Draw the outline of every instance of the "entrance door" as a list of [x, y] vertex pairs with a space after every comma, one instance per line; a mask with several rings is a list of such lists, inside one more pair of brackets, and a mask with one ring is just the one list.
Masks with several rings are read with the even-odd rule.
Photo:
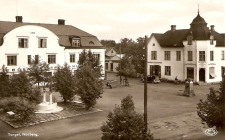
[[195, 79], [194, 78], [194, 68], [190, 67], [187, 67], [187, 78]]
[[161, 77], [161, 66], [159, 65], [150, 65], [150, 75], [154, 75], [159, 77], [160, 79]]
[[200, 68], [199, 73], [199, 81], [205, 81], [205, 69], [204, 68]]

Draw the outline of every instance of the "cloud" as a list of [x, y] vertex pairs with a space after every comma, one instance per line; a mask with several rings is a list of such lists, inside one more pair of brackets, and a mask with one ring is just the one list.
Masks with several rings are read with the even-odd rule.
[[151, 13], [153, 14], [141, 14], [134, 12], [128, 12], [126, 13], [125, 13], [117, 15], [113, 15], [109, 16], [109, 15], [107, 16], [111, 18], [110, 19], [123, 22], [134, 23], [147, 22], [151, 20], [154, 20], [160, 17], [159, 16], [158, 14]]
[[85, 31], [92, 32], [107, 32], [112, 30], [111, 26], [103, 25], [93, 25], [81, 24], [83, 25], [78, 25], [77, 27]]
[[220, 12], [216, 11], [212, 11], [208, 12], [204, 13], [204, 14], [206, 17], [217, 18], [225, 18], [225, 13]]
[[144, 3], [143, 5], [144, 7], [148, 7], [149, 9], [153, 9], [151, 8], [156, 9], [164, 10], [168, 9], [172, 9], [176, 7], [177, 7], [177, 3], [173, 1], [154, 1], [156, 2], [152, 2]]

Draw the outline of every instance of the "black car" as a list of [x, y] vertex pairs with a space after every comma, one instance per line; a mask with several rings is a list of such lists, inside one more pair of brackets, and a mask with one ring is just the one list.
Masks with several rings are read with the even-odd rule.
[[[160, 81], [159, 76], [152, 75], [148, 75], [147, 78], [147, 83], [156, 83], [154, 84], [159, 83], [160, 83]], [[140, 79], [144, 82], [144, 78]]]

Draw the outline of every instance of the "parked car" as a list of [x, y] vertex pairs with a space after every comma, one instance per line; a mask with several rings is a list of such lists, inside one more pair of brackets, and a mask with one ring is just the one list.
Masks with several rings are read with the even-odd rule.
[[[147, 83], [152, 83], [157, 84], [155, 83], [160, 83], [160, 79], [159, 76], [152, 75], [148, 75], [147, 78]], [[144, 82], [144, 78], [140, 78], [142, 79], [140, 80]]]

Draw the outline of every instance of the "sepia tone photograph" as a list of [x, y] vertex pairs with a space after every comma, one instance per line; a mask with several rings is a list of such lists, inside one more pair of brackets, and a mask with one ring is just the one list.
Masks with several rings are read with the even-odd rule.
[[0, 20], [0, 140], [225, 140], [225, 0], [219, 0], [78, 0], [0, 0], [1, 5]]

